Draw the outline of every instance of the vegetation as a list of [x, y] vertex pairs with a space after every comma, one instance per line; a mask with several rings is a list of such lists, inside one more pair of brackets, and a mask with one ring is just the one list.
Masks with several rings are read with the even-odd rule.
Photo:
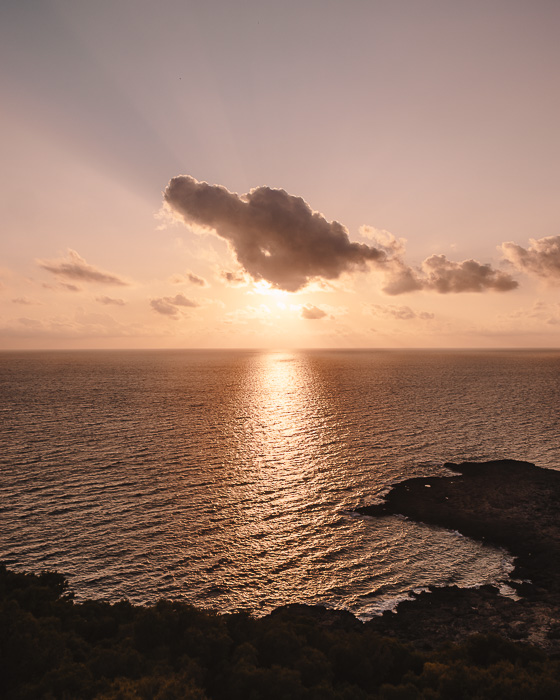
[[489, 636], [472, 636], [459, 645], [448, 645], [434, 652], [420, 652], [399, 642], [379, 636], [365, 624], [347, 624], [337, 616], [320, 618], [304, 607], [287, 608], [259, 620], [242, 613], [219, 615], [165, 599], [150, 607], [134, 606], [125, 601], [114, 604], [92, 601], [74, 603], [64, 576], [50, 571], [37, 575], [10, 572], [0, 565], [0, 697], [15, 700], [95, 698], [99, 700], [261, 700], [359, 700], [377, 697], [381, 700], [457, 700], [475, 698], [506, 698], [510, 700], [544, 700], [560, 698], [560, 662], [536, 648]]

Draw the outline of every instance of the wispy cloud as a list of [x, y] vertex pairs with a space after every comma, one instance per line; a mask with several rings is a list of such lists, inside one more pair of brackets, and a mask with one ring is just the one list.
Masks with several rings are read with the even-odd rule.
[[59, 282], [55, 284], [42, 283], [42, 287], [45, 289], [57, 291], [57, 290], [61, 290], [73, 292], [78, 292], [82, 291], [81, 288], [76, 285], [71, 284], [63, 282]]
[[123, 306], [127, 303], [123, 299], [117, 298], [113, 298], [106, 296], [101, 296], [94, 299], [99, 303], [106, 305], [112, 305]]
[[180, 285], [189, 284], [205, 288], [209, 287], [209, 284], [206, 279], [195, 274], [188, 270], [184, 275], [182, 274], [176, 274], [172, 275], [169, 281], [173, 284]]
[[380, 305], [374, 304], [369, 307], [369, 311], [374, 315], [379, 317], [392, 318], [406, 321], [415, 319], [426, 320], [430, 320], [435, 317], [433, 313], [422, 311], [417, 311], [406, 305], [401, 306], [393, 305]]
[[59, 277], [83, 282], [110, 285], [126, 286], [129, 283], [117, 276], [111, 273], [100, 270], [89, 264], [74, 250], [69, 249], [67, 257], [56, 260], [36, 260], [37, 264], [44, 269]]
[[189, 282], [194, 285], [202, 287], [207, 287], [208, 285], [207, 281], [203, 278], [189, 271], [186, 272], [186, 277]]
[[78, 308], [73, 315], [63, 315], [42, 319], [37, 319], [25, 317], [14, 319], [0, 327], [0, 334], [7, 339], [39, 339], [47, 341], [52, 340], [88, 338], [145, 337], [152, 337], [154, 333], [153, 327], [149, 326], [144, 327], [136, 323], [121, 323], [105, 313], [94, 313]]
[[18, 297], [12, 299], [12, 303], [22, 305], [35, 305], [41, 303], [39, 302], [33, 301], [25, 297]]
[[528, 320], [538, 323], [540, 325], [544, 324], [551, 325], [560, 325], [560, 302], [546, 302], [538, 299], [530, 308], [521, 308], [511, 313], [507, 318], [514, 320], [518, 324], [523, 321]]

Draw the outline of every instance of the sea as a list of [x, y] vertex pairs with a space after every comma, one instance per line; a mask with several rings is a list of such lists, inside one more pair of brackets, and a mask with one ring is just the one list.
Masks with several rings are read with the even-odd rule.
[[302, 351], [212, 350], [159, 350], [155, 351], [53, 351], [0, 353], [0, 561], [17, 571], [57, 570], [67, 576], [77, 599], [128, 600], [145, 605], [166, 597], [222, 612], [246, 610], [258, 617], [285, 603], [317, 604], [350, 611], [364, 621], [429, 586], [496, 584], [507, 595], [513, 562], [509, 553], [451, 532], [396, 516], [377, 518], [356, 515], [355, 507], [380, 501], [391, 485], [407, 478], [452, 474], [444, 463], [514, 458], [557, 470], [560, 466], [560, 352], [543, 350], [316, 350]]

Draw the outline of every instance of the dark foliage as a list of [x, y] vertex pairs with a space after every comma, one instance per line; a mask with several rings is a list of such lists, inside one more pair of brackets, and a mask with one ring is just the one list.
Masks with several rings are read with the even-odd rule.
[[0, 697], [10, 700], [60, 699], [139, 700], [285, 700], [357, 700], [375, 698], [382, 700], [455, 700], [480, 698], [518, 700], [546, 700], [560, 697], [560, 663], [536, 648], [485, 635], [472, 636], [461, 643], [423, 654], [395, 640], [384, 638], [355, 620], [303, 607], [287, 608], [259, 620], [245, 614], [219, 615], [176, 602], [162, 601], [151, 607], [134, 606], [125, 601], [113, 605], [94, 601], [74, 603], [64, 577], [57, 573], [17, 574], [0, 565]]

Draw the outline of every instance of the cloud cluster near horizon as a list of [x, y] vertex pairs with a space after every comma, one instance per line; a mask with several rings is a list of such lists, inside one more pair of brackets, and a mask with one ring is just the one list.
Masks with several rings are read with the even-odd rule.
[[58, 277], [75, 280], [83, 282], [122, 286], [126, 286], [129, 284], [121, 278], [111, 273], [100, 270], [89, 264], [74, 250], [69, 249], [67, 257], [56, 260], [36, 260], [38, 265]]
[[384, 305], [374, 304], [370, 306], [370, 311], [373, 315], [388, 318], [392, 318], [405, 321], [416, 319], [425, 320], [432, 320], [436, 317], [433, 313], [422, 311], [416, 311], [408, 306]]
[[[329, 222], [299, 197], [293, 196], [283, 190], [259, 187], [242, 196], [228, 191], [225, 187], [201, 182], [187, 175], [171, 178], [164, 194], [166, 204], [188, 224], [212, 230], [229, 243], [240, 265], [255, 280], [265, 280], [275, 288], [290, 292], [299, 291], [314, 281], [335, 280], [345, 273], [367, 270], [371, 266], [382, 272], [386, 281], [382, 291], [391, 296], [424, 290], [442, 294], [493, 291], [504, 292], [518, 288], [518, 283], [510, 274], [474, 260], [455, 262], [442, 255], [432, 255], [425, 260], [418, 270], [404, 263], [405, 241], [390, 234], [364, 225], [360, 230], [362, 236], [372, 241], [372, 245], [350, 242], [347, 228], [335, 221]], [[227, 282], [234, 283], [234, 273], [228, 273], [231, 279], [224, 275]]]

